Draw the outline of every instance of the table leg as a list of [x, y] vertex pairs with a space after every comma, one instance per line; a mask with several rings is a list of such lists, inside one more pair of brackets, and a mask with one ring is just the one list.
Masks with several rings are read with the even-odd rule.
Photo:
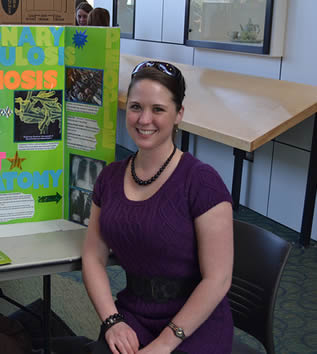
[[240, 202], [241, 182], [242, 180], [243, 162], [246, 156], [246, 151], [241, 150], [236, 148], [234, 148], [234, 157], [235, 155], [234, 162], [233, 178], [232, 183], [232, 190], [233, 210], [237, 211], [239, 207]]
[[43, 278], [43, 311], [44, 333], [44, 352], [45, 354], [49, 354], [51, 353], [50, 340], [50, 326], [51, 304], [51, 276], [49, 275], [44, 275]]
[[317, 114], [315, 114], [314, 123], [312, 142], [311, 149], [307, 180], [306, 188], [304, 205], [299, 243], [304, 247], [308, 247], [310, 243], [312, 226], [313, 220], [315, 203], [316, 199], [317, 185]]

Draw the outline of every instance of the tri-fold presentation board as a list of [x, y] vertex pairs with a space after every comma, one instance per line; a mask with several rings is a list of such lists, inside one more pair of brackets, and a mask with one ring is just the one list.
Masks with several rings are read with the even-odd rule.
[[86, 226], [89, 218], [93, 186], [103, 166], [115, 160], [115, 142], [120, 46], [120, 28], [45, 26], [0, 26], [0, 225], [62, 219], [70, 220]]

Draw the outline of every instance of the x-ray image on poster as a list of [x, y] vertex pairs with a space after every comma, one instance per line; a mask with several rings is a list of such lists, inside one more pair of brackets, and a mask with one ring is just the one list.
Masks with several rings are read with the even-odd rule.
[[106, 164], [105, 161], [98, 160], [78, 155], [70, 154], [70, 203], [69, 210], [70, 220], [86, 225], [88, 225], [89, 215], [90, 217], [91, 199], [93, 188], [98, 176]]
[[81, 190], [75, 189], [71, 189], [70, 194], [70, 215], [69, 219], [72, 221], [88, 226], [89, 219], [90, 215], [92, 193]]
[[49, 90], [33, 91], [14, 91], [14, 138], [15, 142], [27, 142], [42, 141], [61, 140], [62, 132], [62, 119], [63, 113], [62, 98], [63, 90]]
[[70, 182], [70, 186], [79, 188], [84, 189], [88, 191], [93, 191], [93, 187], [99, 174], [105, 165], [105, 161], [102, 161], [90, 158], [77, 155], [72, 155], [71, 153], [70, 160], [70, 172], [71, 170], [70, 178], [71, 178]]

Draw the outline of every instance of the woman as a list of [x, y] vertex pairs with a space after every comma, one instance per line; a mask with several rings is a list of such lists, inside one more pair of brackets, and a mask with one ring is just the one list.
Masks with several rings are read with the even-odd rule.
[[76, 16], [76, 24], [80, 26], [87, 26], [87, 23], [88, 15], [93, 9], [91, 5], [87, 2], [81, 2], [76, 8], [76, 12], [75, 10]]
[[110, 16], [109, 11], [103, 8], [95, 8], [89, 13], [87, 22], [88, 26], [103, 26], [108, 27], [110, 23]]
[[[185, 81], [179, 70], [170, 64], [157, 62], [143, 62], [134, 69], [127, 97], [126, 124], [128, 132], [138, 147], [138, 152], [129, 159], [111, 164], [102, 171], [95, 185], [92, 210], [86, 239], [83, 250], [83, 276], [88, 293], [102, 322], [99, 345], [104, 348], [99, 353], [130, 354], [167, 354], [171, 353], [206, 354], [212, 353], [227, 354], [231, 353], [233, 326], [230, 309], [225, 296], [231, 284], [233, 257], [233, 242], [231, 198], [221, 179], [214, 169], [198, 160], [188, 153], [183, 153], [174, 146], [172, 138], [176, 126], [183, 119], [184, 109], [182, 103], [185, 93]], [[105, 269], [110, 247], [127, 273], [127, 288], [120, 292], [116, 304], [112, 299], [109, 282]]]

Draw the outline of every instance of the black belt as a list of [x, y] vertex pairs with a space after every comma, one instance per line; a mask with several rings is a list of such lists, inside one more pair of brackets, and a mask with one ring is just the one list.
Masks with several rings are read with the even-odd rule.
[[146, 301], [150, 301], [160, 303], [166, 302], [170, 300], [181, 298], [185, 298], [189, 297], [189, 296], [200, 281], [197, 277], [193, 278], [173, 278], [155, 277], [149, 278], [137, 276], [135, 275], [127, 274], [127, 289], [132, 292], [135, 296], [140, 297]]

